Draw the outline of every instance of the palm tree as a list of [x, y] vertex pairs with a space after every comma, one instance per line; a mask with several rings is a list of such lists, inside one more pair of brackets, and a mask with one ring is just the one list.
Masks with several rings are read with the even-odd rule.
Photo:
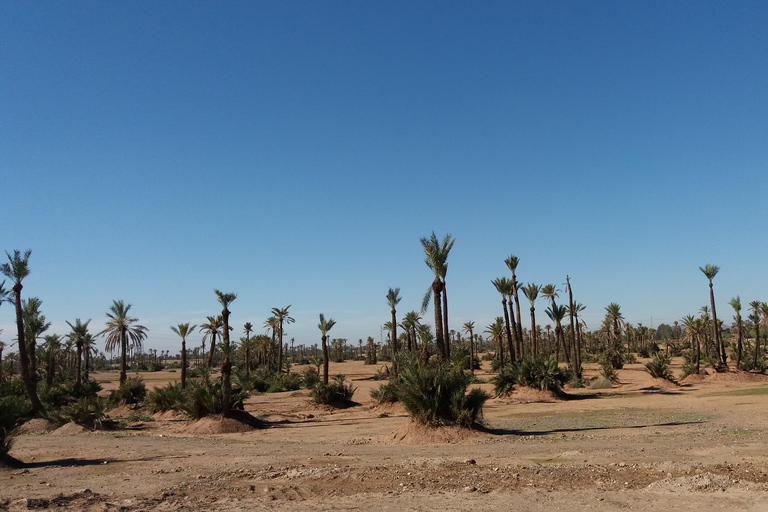
[[92, 356], [98, 354], [98, 351], [96, 347], [96, 341], [93, 334], [87, 333], [83, 340], [84, 370], [83, 375], [86, 382], [89, 378], [89, 374], [91, 369], [91, 364]]
[[504, 367], [503, 339], [505, 326], [503, 317], [497, 317], [493, 323], [487, 326], [484, 332], [490, 335], [492, 343], [498, 343], [498, 350], [499, 368]]
[[229, 413], [231, 404], [231, 372], [232, 368], [231, 357], [231, 350], [229, 332], [229, 320], [230, 312], [228, 307], [237, 297], [235, 293], [223, 293], [216, 288], [214, 292], [219, 302], [222, 306], [222, 352], [223, 354], [221, 372], [222, 376], [222, 414], [226, 416]]
[[522, 285], [522, 283], [518, 283], [516, 277], [516, 269], [519, 263], [519, 258], [514, 255], [510, 255], [504, 260], [512, 275], [512, 290], [514, 297], [517, 320], [517, 330], [516, 335], [518, 346], [522, 355], [522, 346], [523, 342], [522, 327], [522, 322], [519, 297], [518, 294], [518, 290]]
[[412, 311], [405, 314], [400, 325], [405, 331], [407, 335], [407, 349], [410, 353], [414, 348], [416, 344], [416, 330], [422, 317], [417, 312]]
[[525, 295], [530, 302], [531, 332], [531, 350], [532, 358], [535, 359], [537, 355], [537, 335], [534, 303], [540, 292], [542, 287], [533, 283], [528, 283], [527, 286], [522, 288]]
[[14, 293], [14, 301], [16, 312], [17, 331], [19, 351], [19, 358], [21, 365], [21, 374], [26, 390], [31, 402], [33, 412], [40, 411], [42, 405], [37, 394], [37, 383], [36, 376], [31, 373], [30, 357], [25, 340], [21, 295], [23, 287], [22, 282], [30, 273], [28, 262], [32, 250], [27, 250], [23, 255], [16, 249], [12, 257], [6, 250], [6, 255], [9, 262], [0, 266], [0, 271], [15, 283], [12, 289]]
[[514, 362], [516, 358], [509, 315], [507, 308], [507, 297], [511, 292], [512, 283], [506, 278], [497, 278], [491, 282], [501, 295], [502, 299], [503, 312], [508, 346], [508, 350], [510, 357], [510, 362]]
[[291, 305], [281, 309], [277, 308], [272, 308], [273, 317], [277, 320], [277, 329], [279, 342], [278, 361], [278, 372], [282, 372], [283, 362], [283, 327], [284, 323], [295, 323], [294, 319], [288, 315], [288, 311]]
[[702, 318], [696, 318], [691, 315], [689, 315], [683, 318], [683, 322], [686, 328], [685, 333], [686, 338], [691, 342], [691, 350], [695, 353], [696, 373], [700, 373], [701, 345], [700, 343], [701, 335], [705, 330], [704, 322]]
[[251, 342], [250, 334], [253, 329], [253, 324], [250, 322], [246, 322], [244, 325], [244, 331], [246, 335], [245, 340], [241, 339], [241, 345], [245, 352], [245, 363], [246, 375], [249, 376], [250, 374], [250, 352], [252, 347]]
[[106, 328], [97, 335], [99, 336], [106, 335], [105, 351], [111, 351], [119, 347], [121, 354], [121, 361], [120, 384], [122, 385], [127, 380], [127, 355], [129, 344], [133, 348], [141, 348], [142, 342], [147, 337], [147, 328], [136, 323], [139, 319], [127, 316], [132, 305], [125, 304], [123, 300], [114, 300], [112, 305], [106, 314], [109, 319], [106, 324]]
[[181, 388], [186, 389], [187, 366], [188, 366], [187, 360], [186, 341], [186, 337], [198, 326], [194, 325], [190, 326], [190, 323], [183, 323], [176, 326], [170, 326], [171, 330], [179, 336], [180, 336], [182, 341], [181, 352]]
[[81, 373], [81, 365], [82, 355], [85, 338], [88, 334], [88, 326], [91, 320], [90, 319], [84, 323], [78, 318], [77, 318], [74, 325], [68, 321], [65, 322], [70, 326], [71, 330], [67, 337], [76, 346], [76, 385], [80, 386], [82, 382]]
[[729, 305], [731, 305], [736, 314], [735, 321], [736, 319], [736, 328], [737, 330], [736, 335], [737, 339], [736, 364], [737, 370], [741, 367], [743, 332], [743, 324], [741, 314], [741, 306], [740, 297], [738, 296], [729, 300]]
[[578, 317], [579, 313], [585, 310], [587, 308], [582, 304], [577, 302], [572, 304], [572, 306], [568, 308], [568, 312], [573, 315], [575, 322], [575, 332], [576, 340], [575, 349], [578, 356], [578, 362], [577, 364], [580, 378], [582, 370], [581, 350], [582, 344], [582, 337], [581, 322]]
[[545, 312], [550, 319], [555, 322], [555, 330], [556, 346], [555, 361], [558, 361], [559, 353], [559, 347], [563, 346], [566, 360], [569, 365], [571, 364], [569, 354], [566, 347], [562, 330], [561, 322], [566, 313], [566, 308], [561, 305], [554, 304], [548, 308], [547, 308]]
[[333, 319], [326, 320], [322, 312], [319, 316], [319, 322], [318, 327], [322, 334], [322, 339], [323, 373], [323, 383], [327, 385], [329, 382], [329, 358], [327, 342], [327, 334], [336, 323]]
[[612, 327], [612, 332], [614, 339], [618, 339], [621, 334], [621, 327], [625, 325], [624, 318], [620, 310], [620, 305], [616, 303], [611, 303], [605, 308], [606, 314], [606, 318], [609, 322]]
[[474, 376], [474, 337], [473, 330], [475, 325], [473, 321], [468, 321], [463, 324], [463, 332], [468, 333], [470, 340], [470, 371]]
[[[55, 377], [56, 365], [56, 360], [60, 353], [61, 349], [61, 337], [57, 334], [51, 334], [44, 337], [45, 342], [44, 349], [44, 353], [46, 368], [46, 384], [50, 387], [53, 383]], [[0, 366], [2, 365], [2, 361], [0, 359]]]
[[569, 304], [567, 307], [567, 311], [569, 315], [570, 322], [573, 352], [574, 358], [573, 356], [574, 369], [577, 379], [581, 379], [582, 374], [581, 359], [581, 352], [580, 341], [577, 335], [576, 326], [576, 313], [573, 300], [572, 288], [570, 282], [570, 277], [566, 275], [566, 284], [569, 296]]
[[709, 282], [710, 296], [710, 300], [712, 312], [712, 320], [713, 336], [720, 360], [721, 364], [727, 365], [727, 360], [718, 322], [717, 319], [712, 281], [719, 271], [719, 266], [707, 264], [705, 267], [699, 267], [700, 271], [706, 276]]
[[[393, 352], [393, 356], [398, 352], [396, 328], [397, 327], [396, 312], [396, 307], [401, 300], [400, 293], [400, 287], [393, 289], [389, 287], [386, 297], [387, 303], [391, 310], [392, 319], [391, 320], [391, 335]], [[393, 363], [393, 368], [396, 373], [397, 369], [396, 366]]]
[[[450, 357], [450, 347], [443, 336], [448, 333], [447, 323], [447, 300], [444, 296], [445, 286], [444, 278], [447, 272], [447, 257], [455, 241], [450, 234], [446, 235], [442, 242], [439, 242], [433, 231], [430, 238], [423, 237], [420, 240], [425, 252], [425, 263], [434, 273], [434, 279], [430, 289], [426, 292], [422, 305], [422, 313], [426, 310], [431, 296], [434, 295], [435, 333], [435, 340], [438, 351], [438, 356], [442, 361]], [[441, 294], [443, 299], [441, 304]]]
[[37, 380], [36, 339], [49, 329], [51, 323], [46, 321], [45, 316], [41, 314], [40, 309], [42, 302], [39, 298], [33, 297], [27, 299], [24, 303], [22, 313], [24, 322], [25, 340], [30, 360], [30, 374]]
[[221, 331], [223, 324], [223, 320], [220, 314], [217, 316], [207, 316], [207, 322], [200, 325], [199, 331], [205, 333], [202, 340], [202, 344], [203, 352], [205, 349], [205, 344], [208, 339], [210, 339], [210, 350], [208, 358], [207, 367], [210, 369], [213, 365], [213, 357], [216, 344], [216, 336], [221, 335]]

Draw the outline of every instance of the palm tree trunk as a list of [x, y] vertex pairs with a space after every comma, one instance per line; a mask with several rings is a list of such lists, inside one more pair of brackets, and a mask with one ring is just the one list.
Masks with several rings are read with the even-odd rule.
[[442, 285], [443, 321], [443, 336], [445, 359], [450, 360], [450, 351], [451, 349], [450, 344], [448, 322], [448, 312], [447, 295], [447, 291], [445, 286], [445, 282], [443, 280]]
[[472, 329], [469, 330], [470, 338], [470, 370], [472, 375], [474, 375], [475, 371], [474, 364], [474, 339]]
[[[441, 307], [441, 294], [443, 290], [443, 284], [439, 277], [436, 277], [432, 286], [434, 297], [435, 332], [435, 341], [438, 352], [438, 358], [442, 361], [446, 360], [446, 353], [443, 335], [443, 320], [444, 320]], [[421, 353], [424, 354], [424, 348]]]
[[76, 386], [80, 386], [82, 382], [81, 377], [81, 370], [82, 348], [82, 341], [78, 341], [77, 346], [77, 355], [76, 378]]
[[519, 350], [521, 359], [523, 356], [523, 339], [522, 322], [520, 306], [516, 277], [513, 271], [513, 292], [515, 303], [515, 307], [517, 318], [517, 330], [516, 337], [518, 341], [520, 348]]
[[507, 312], [507, 305], [509, 310], [508, 333], [514, 345], [510, 344], [510, 347], [514, 346], [514, 351], [510, 350], [510, 363], [515, 361], [517, 359], [521, 359], [524, 357], [522, 345], [518, 335], [517, 325], [515, 319], [515, 315], [512, 308], [513, 299], [510, 296], [505, 307], [505, 316]]
[[185, 338], [182, 336], [181, 360], [181, 389], [186, 389], [187, 365], [187, 358]]
[[230, 413], [231, 406], [231, 377], [232, 365], [230, 355], [229, 324], [228, 325], [230, 313], [226, 305], [222, 312], [223, 327], [222, 334], [223, 349], [221, 373], [222, 373], [222, 411], [223, 417]]
[[531, 338], [532, 354], [532, 358], [535, 359], [537, 355], [537, 336], [535, 318], [535, 310], [532, 305], [530, 309], [531, 323]]
[[281, 319], [278, 328], [279, 328], [278, 337], [279, 346], [278, 355], [278, 373], [282, 373], [283, 363], [283, 323]]
[[737, 370], [741, 368], [742, 348], [742, 321], [741, 317], [738, 312], [736, 317], [737, 323], [737, 359], [736, 366]]
[[715, 344], [721, 364], [727, 365], [727, 359], [716, 315], [715, 303], [712, 280], [709, 281], [710, 293], [710, 297], [713, 321], [713, 332]]
[[208, 368], [211, 369], [213, 365], [213, 358], [214, 354], [215, 344], [216, 333], [214, 332], [213, 331], [211, 338], [211, 343], [210, 350], [208, 358]]
[[[127, 342], [125, 330], [123, 329], [120, 334], [121, 356], [120, 386], [126, 382], [127, 378]], [[79, 356], [78, 358], [78, 365], [79, 363]]]
[[322, 339], [322, 345], [323, 367], [323, 383], [327, 385], [329, 382], [329, 355], [327, 343], [327, 336], [323, 334]]
[[510, 324], [510, 320], [507, 308], [507, 301], [506, 296], [502, 295], [502, 304], [504, 312], [505, 325], [506, 335], [507, 335], [508, 351], [510, 358], [510, 362], [514, 362], [515, 358], [514, 342], [512, 336]]

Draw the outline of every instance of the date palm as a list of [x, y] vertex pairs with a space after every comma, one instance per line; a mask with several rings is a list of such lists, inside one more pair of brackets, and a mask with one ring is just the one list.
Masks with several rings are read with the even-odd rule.
[[183, 323], [176, 326], [171, 326], [170, 329], [181, 338], [181, 390], [186, 388], [187, 369], [188, 365], [187, 360], [186, 339], [197, 326], [195, 325], [190, 326], [190, 323]]
[[696, 369], [696, 373], [700, 374], [701, 344], [701, 337], [705, 330], [705, 326], [702, 318], [696, 318], [692, 315], [689, 315], [683, 318], [683, 322], [686, 328], [684, 335], [687, 340], [691, 342], [691, 349], [694, 354]]
[[[50, 387], [53, 383], [56, 372], [56, 362], [61, 352], [61, 336], [57, 334], [51, 334], [44, 337], [45, 344], [43, 345], [46, 368], [46, 384]], [[0, 365], [2, 364], [0, 360]]]
[[401, 300], [400, 293], [400, 287], [393, 289], [389, 287], [386, 297], [387, 303], [391, 311], [391, 327], [392, 325], [391, 335], [393, 351], [393, 356], [398, 353], [397, 339], [396, 326], [397, 328], [396, 307]]
[[229, 414], [231, 403], [231, 373], [232, 369], [231, 356], [231, 349], [229, 333], [229, 317], [230, 315], [229, 306], [237, 297], [235, 293], [223, 293], [216, 288], [214, 292], [219, 302], [222, 306], [222, 311], [221, 315], [222, 321], [222, 353], [223, 353], [221, 370], [222, 378], [222, 414], [225, 415]]
[[24, 322], [25, 338], [30, 359], [30, 373], [37, 380], [37, 368], [36, 351], [37, 340], [42, 334], [48, 330], [51, 324], [47, 322], [45, 316], [41, 313], [40, 309], [42, 302], [39, 298], [33, 297], [24, 301], [23, 309], [22, 313]]
[[252, 346], [251, 341], [250, 334], [253, 330], [253, 324], [250, 322], [246, 322], [244, 325], [244, 331], [246, 335], [244, 341], [241, 337], [241, 344], [245, 353], [245, 365], [246, 375], [249, 376], [251, 363], [250, 362], [250, 358]]
[[568, 351], [564, 339], [561, 323], [566, 313], [566, 307], [561, 305], [554, 304], [545, 311], [550, 319], [555, 322], [555, 327], [556, 349], [555, 359], [557, 362], [559, 355], [559, 349], [562, 345], [565, 354], [566, 362], [570, 365], [571, 363]]
[[203, 351], [207, 340], [210, 339], [210, 350], [207, 363], [207, 367], [210, 369], [213, 365], [213, 359], [216, 342], [216, 337], [221, 335], [223, 323], [221, 315], [216, 316], [207, 316], [207, 322], [200, 325], [199, 331], [204, 333], [202, 340]]
[[492, 282], [497, 291], [502, 295], [503, 316], [505, 324], [506, 334], [508, 346], [508, 351], [510, 358], [510, 362], [514, 362], [516, 358], [515, 355], [515, 351], [509, 314], [507, 308], [507, 298], [511, 293], [512, 282], [506, 278], [495, 278]]
[[498, 343], [498, 352], [499, 368], [504, 367], [504, 355], [503, 342], [505, 326], [503, 317], [497, 317], [493, 323], [486, 326], [486, 330], [484, 332], [490, 335], [492, 343]]
[[84, 323], [78, 318], [77, 318], [74, 325], [68, 321], [65, 322], [70, 326], [71, 331], [66, 337], [76, 346], [76, 385], [82, 385], [82, 380], [81, 375], [82, 357], [85, 338], [88, 334], [88, 326], [91, 320], [90, 319]]
[[709, 282], [710, 297], [710, 301], [712, 313], [712, 319], [713, 339], [717, 348], [719, 358], [722, 365], [727, 365], [727, 360], [716, 313], [713, 286], [713, 280], [719, 271], [719, 266], [709, 264], [704, 267], [699, 267], [700, 271], [706, 276]]
[[278, 358], [278, 371], [282, 373], [283, 361], [283, 325], [287, 323], [293, 323], [296, 321], [291, 317], [289, 316], [288, 311], [291, 305], [281, 309], [277, 308], [272, 308], [273, 317], [277, 320], [277, 328], [279, 345]]
[[119, 347], [121, 354], [121, 359], [120, 384], [122, 385], [127, 380], [127, 354], [129, 345], [134, 348], [141, 348], [143, 340], [147, 337], [147, 328], [141, 325], [137, 324], [138, 319], [128, 315], [131, 308], [131, 304], [125, 304], [123, 300], [114, 300], [112, 305], [106, 315], [109, 319], [106, 323], [106, 328], [97, 335], [101, 336], [105, 334], [106, 338], [105, 351], [111, 351]]
[[447, 273], [447, 257], [455, 241], [450, 234], [446, 235], [441, 243], [433, 231], [430, 238], [422, 237], [420, 241], [425, 252], [425, 263], [434, 273], [434, 279], [430, 289], [426, 293], [422, 302], [422, 313], [426, 311], [430, 298], [434, 297], [435, 333], [435, 341], [438, 351], [438, 356], [442, 361], [450, 357], [450, 347], [445, 337], [448, 331], [447, 310], [447, 299], [445, 295], [445, 284], [444, 279]]
[[522, 356], [522, 352], [523, 337], [522, 330], [522, 322], [520, 304], [518, 291], [521, 287], [523, 283], [518, 283], [516, 276], [516, 269], [519, 263], [519, 258], [514, 255], [510, 255], [504, 260], [506, 265], [512, 273], [512, 289], [514, 297], [515, 307], [517, 318], [517, 331], [516, 336], [518, 345]]
[[327, 342], [327, 334], [336, 323], [333, 319], [326, 319], [322, 313], [319, 316], [319, 322], [318, 327], [322, 335], [321, 339], [322, 345], [323, 369], [323, 383], [327, 385], [329, 382], [329, 356]]
[[542, 287], [541, 285], [537, 285], [533, 283], [529, 283], [524, 287], [522, 289], [524, 294], [530, 303], [531, 333], [530, 331], [531, 341], [531, 350], [532, 358], [535, 359], [538, 351], [538, 345], [534, 303], [538, 296]]
[[407, 335], [407, 349], [409, 353], [415, 348], [416, 342], [416, 330], [422, 317], [416, 312], [412, 311], [405, 314], [400, 325], [405, 331]]
[[738, 296], [729, 300], [729, 305], [731, 305], [736, 314], [735, 318], [736, 324], [736, 338], [737, 343], [736, 358], [736, 367], [738, 370], [741, 366], [743, 336], [743, 324], [741, 314], [741, 304], [740, 297]]
[[25, 340], [21, 295], [23, 287], [22, 282], [30, 273], [29, 260], [31, 250], [25, 251], [23, 255], [17, 249], [12, 256], [6, 251], [8, 262], [0, 266], [0, 271], [14, 283], [12, 290], [14, 295], [19, 353], [19, 358], [21, 366], [21, 375], [29, 398], [31, 402], [33, 413], [43, 408], [37, 393], [37, 383], [36, 376], [31, 373], [30, 358]]
[[470, 338], [470, 370], [473, 375], [475, 370], [474, 365], [474, 336], [473, 332], [475, 325], [473, 321], [468, 321], [463, 324], [463, 332], [468, 333]]

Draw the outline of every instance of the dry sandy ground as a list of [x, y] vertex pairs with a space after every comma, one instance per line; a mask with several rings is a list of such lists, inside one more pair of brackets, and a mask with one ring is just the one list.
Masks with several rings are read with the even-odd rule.
[[[714, 375], [679, 386], [653, 380], [637, 363], [619, 372], [620, 384], [609, 390], [569, 390], [571, 398], [563, 401], [528, 389], [486, 402], [483, 432], [445, 428], [430, 432], [411, 424], [400, 405], [375, 407], [368, 395], [380, 382], [366, 380], [377, 368], [355, 363], [332, 364], [331, 373], [345, 373], [358, 389], [354, 398], [361, 404], [342, 411], [318, 407], [308, 402], [307, 391], [250, 397], [245, 409], [269, 421], [270, 429], [221, 434], [222, 425], [210, 419], [192, 425], [168, 412], [135, 431], [90, 432], [71, 424], [48, 434], [39, 420], [18, 437], [11, 453], [29, 465], [23, 469], [0, 469], [0, 510], [201, 510], [379, 510], [503, 510], [526, 511], [581, 510], [768, 511], [768, 393], [768, 377], [743, 374]], [[150, 387], [178, 378], [178, 373], [143, 374]], [[100, 374], [95, 377], [111, 387], [118, 374]], [[123, 409], [112, 414], [135, 414]]]

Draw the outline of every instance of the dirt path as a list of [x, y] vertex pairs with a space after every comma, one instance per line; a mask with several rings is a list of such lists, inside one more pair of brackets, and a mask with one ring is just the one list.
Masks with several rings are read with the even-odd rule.
[[[67, 428], [46, 434], [32, 432], [18, 437], [11, 453], [30, 465], [22, 470], [0, 470], [0, 510], [54, 509], [101, 510], [456, 510], [644, 510], [768, 510], [768, 393], [768, 376], [717, 375], [680, 387], [652, 380], [637, 363], [619, 372], [621, 385], [607, 391], [573, 390], [571, 400], [521, 403], [548, 397], [525, 392], [488, 401], [485, 411], [486, 430], [472, 432], [447, 428], [428, 432], [411, 424], [400, 405], [375, 407], [368, 398], [371, 389], [381, 382], [364, 380], [377, 370], [355, 362], [332, 366], [333, 373], [346, 373], [358, 388], [354, 398], [362, 404], [340, 412], [310, 404], [306, 392], [259, 395], [248, 399], [245, 409], [270, 421], [269, 429], [227, 434], [207, 434], [199, 424], [195, 435], [186, 421], [166, 419], [147, 422], [145, 431], [83, 432]], [[151, 374], [157, 385], [177, 377], [173, 374]]]

